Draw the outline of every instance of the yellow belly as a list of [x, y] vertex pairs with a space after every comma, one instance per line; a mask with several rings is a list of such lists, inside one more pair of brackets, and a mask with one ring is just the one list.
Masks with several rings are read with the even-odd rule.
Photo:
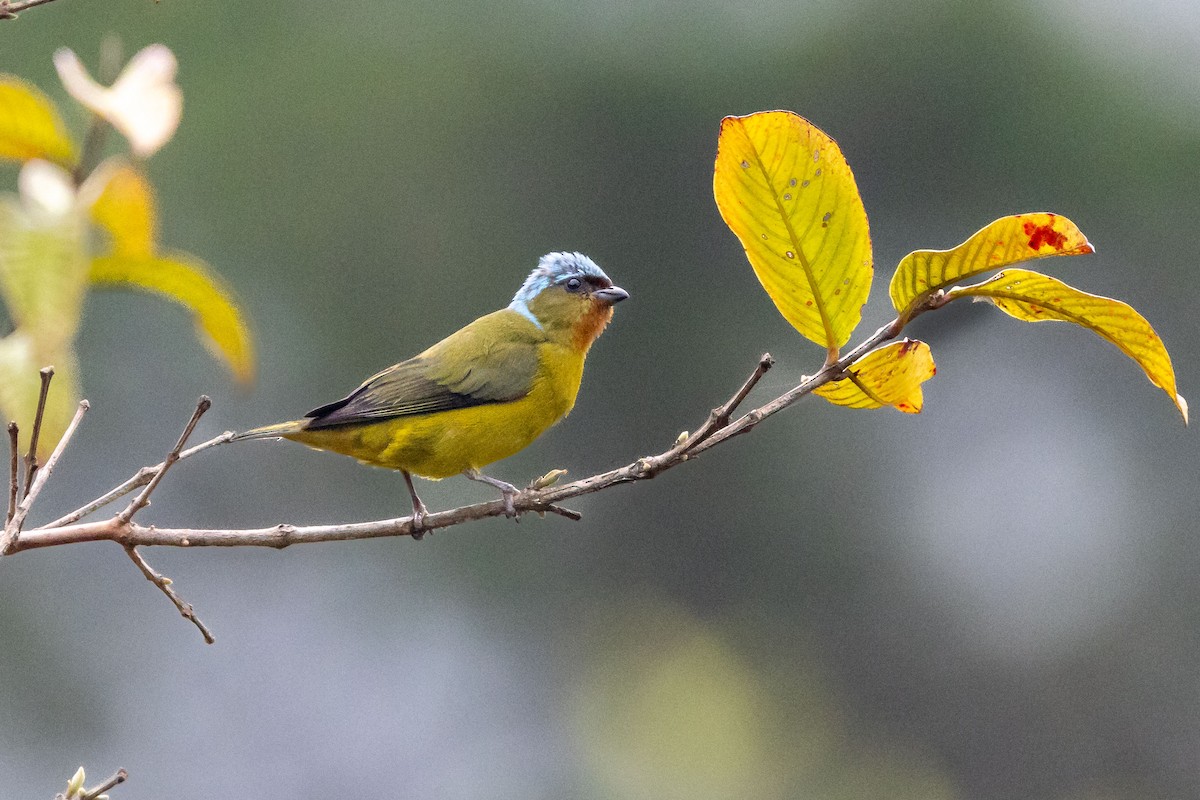
[[583, 356], [555, 347], [553, 352], [543, 354], [541, 373], [526, 397], [510, 402], [489, 404], [447, 411], [398, 417], [376, 423], [297, 431], [284, 437], [312, 447], [351, 456], [367, 464], [401, 470], [427, 478], [442, 478], [452, 476], [471, 468], [477, 469], [514, 454], [529, 445], [543, 432], [564, 417], [573, 406], [582, 374]]

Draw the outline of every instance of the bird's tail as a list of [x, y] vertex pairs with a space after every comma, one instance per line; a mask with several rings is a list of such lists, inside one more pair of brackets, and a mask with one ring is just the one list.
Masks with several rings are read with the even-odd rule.
[[252, 429], [244, 432], [235, 434], [230, 440], [232, 442], [244, 440], [258, 439], [279, 438], [298, 432], [305, 427], [305, 420], [295, 420]]

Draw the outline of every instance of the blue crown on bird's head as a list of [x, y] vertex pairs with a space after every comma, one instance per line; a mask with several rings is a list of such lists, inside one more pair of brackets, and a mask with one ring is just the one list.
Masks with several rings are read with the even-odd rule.
[[514, 297], [509, 307], [529, 319], [540, 328], [542, 324], [529, 312], [528, 303], [544, 290], [553, 285], [564, 283], [573, 277], [599, 279], [611, 286], [611, 281], [599, 266], [587, 256], [578, 252], [552, 252], [541, 257], [537, 267], [532, 271]]

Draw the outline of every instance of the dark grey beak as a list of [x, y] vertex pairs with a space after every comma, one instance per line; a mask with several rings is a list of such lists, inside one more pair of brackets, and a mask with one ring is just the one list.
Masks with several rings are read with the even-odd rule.
[[614, 304], [628, 298], [630, 294], [619, 287], [614, 286], [606, 288], [595, 290], [593, 296], [610, 305]]

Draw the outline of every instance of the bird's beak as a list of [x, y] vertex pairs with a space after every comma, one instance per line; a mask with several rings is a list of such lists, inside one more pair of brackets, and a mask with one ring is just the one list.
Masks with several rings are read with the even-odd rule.
[[606, 288], [595, 290], [592, 296], [607, 304], [611, 305], [628, 298], [630, 294], [619, 287], [614, 286]]

